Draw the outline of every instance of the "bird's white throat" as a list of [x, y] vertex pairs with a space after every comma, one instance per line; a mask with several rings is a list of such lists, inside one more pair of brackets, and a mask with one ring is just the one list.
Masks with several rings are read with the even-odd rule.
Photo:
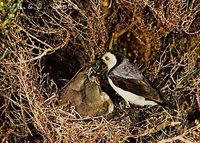
[[108, 70], [110, 70], [115, 66], [117, 62], [113, 61], [108, 63], [107, 62]]

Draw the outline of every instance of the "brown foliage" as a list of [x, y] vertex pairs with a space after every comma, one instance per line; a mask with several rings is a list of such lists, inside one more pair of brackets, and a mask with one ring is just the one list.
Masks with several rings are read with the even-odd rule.
[[[199, 87], [199, 71], [199, 5], [198, 0], [189, 1], [181, 0], [142, 0], [130, 1], [126, 0], [110, 1], [108, 0], [103, 2], [90, 0], [91, 1], [71, 0], [62, 1], [50, 0], [52, 1], [26, 0], [22, 4], [16, 12], [8, 9], [12, 7], [3, 6], [0, 10], [0, 20], [1, 24], [0, 43], [0, 138], [1, 142], [109, 142], [118, 142], [131, 138], [135, 138], [137, 142], [198, 142], [199, 136], [199, 110], [200, 106]], [[126, 53], [129, 57], [143, 64], [144, 74], [153, 82], [165, 101], [176, 107], [175, 109], [165, 109], [161, 106], [155, 107], [145, 107], [143, 108], [134, 106], [130, 109], [124, 109], [123, 105], [119, 104], [118, 99], [112, 99], [116, 106], [115, 110], [116, 114], [108, 120], [103, 117], [82, 117], [76, 112], [74, 108], [69, 109], [65, 109], [57, 104], [58, 96], [58, 89], [65, 83], [62, 79], [69, 79], [82, 67], [89, 64], [94, 64], [100, 66], [94, 59], [110, 48], [121, 53]], [[8, 14], [14, 14], [14, 18], [10, 18]], [[105, 88], [108, 92], [111, 89]], [[12, 1], [12, 6], [16, 3]]]

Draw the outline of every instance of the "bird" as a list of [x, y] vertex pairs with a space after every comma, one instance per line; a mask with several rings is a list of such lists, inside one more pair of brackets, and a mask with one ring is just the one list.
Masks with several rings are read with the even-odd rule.
[[128, 58], [121, 58], [121, 59], [110, 52], [106, 52], [102, 57], [103, 62], [107, 65], [108, 71], [108, 81], [111, 86], [126, 102], [128, 107], [130, 107], [130, 104], [133, 104], [141, 106], [149, 105], [154, 106], [159, 104], [157, 103], [163, 103], [163, 102], [156, 90], [152, 88], [140, 71], [136, 65], [130, 62]]
[[91, 75], [90, 70], [86, 70], [78, 73], [68, 84], [61, 92], [60, 97], [60, 105], [65, 106], [65, 105], [70, 106], [74, 106], [75, 108], [81, 116], [106, 116], [111, 113], [112, 113], [114, 109], [114, 105], [112, 101], [108, 95], [104, 92], [101, 90], [99, 81], [97, 76]]
[[65, 85], [63, 89], [61, 89], [60, 94], [60, 98], [59, 103], [62, 105], [69, 105], [67, 104], [76, 105], [80, 105], [82, 102], [82, 98], [83, 98], [82, 94], [81, 90], [82, 91], [84, 83], [87, 79], [87, 76], [85, 72], [81, 72], [76, 75]]

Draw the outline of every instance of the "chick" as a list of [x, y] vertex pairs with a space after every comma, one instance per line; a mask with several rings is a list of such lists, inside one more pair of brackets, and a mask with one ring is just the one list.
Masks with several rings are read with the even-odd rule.
[[81, 104], [82, 102], [83, 97], [82, 92], [84, 88], [84, 82], [85, 82], [87, 78], [87, 74], [85, 72], [81, 72], [73, 78], [61, 92], [60, 95], [60, 104], [63, 105], [68, 105], [70, 101], [71, 106], [72, 105], [76, 105], [77, 106]]
[[78, 75], [73, 79], [71, 81], [65, 89], [61, 92], [60, 101], [61, 105], [70, 104], [70, 106], [75, 106], [77, 111], [83, 116], [101, 116], [101, 115], [105, 116], [113, 112], [114, 108], [113, 102], [111, 100], [108, 95], [100, 90], [100, 86], [97, 80], [97, 77], [93, 76], [90, 77], [89, 72], [90, 71], [85, 71], [78, 73]]

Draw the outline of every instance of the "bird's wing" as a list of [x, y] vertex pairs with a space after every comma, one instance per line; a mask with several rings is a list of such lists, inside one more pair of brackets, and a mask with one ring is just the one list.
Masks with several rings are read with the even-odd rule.
[[112, 69], [109, 73], [115, 75], [116, 75], [120, 77], [124, 77], [132, 79], [132, 78], [135, 79], [141, 79], [141, 81], [144, 77], [143, 76], [138, 69], [137, 65], [130, 63], [128, 59], [126, 58], [124, 58], [122, 62], [123, 63], [121, 63], [117, 66]]
[[116, 75], [110, 75], [109, 77], [117, 87], [119, 87], [124, 90], [146, 98], [157, 102], [162, 103], [162, 101], [159, 96], [159, 95], [149, 84], [145, 79], [141, 80], [142, 79], [126, 79]]

